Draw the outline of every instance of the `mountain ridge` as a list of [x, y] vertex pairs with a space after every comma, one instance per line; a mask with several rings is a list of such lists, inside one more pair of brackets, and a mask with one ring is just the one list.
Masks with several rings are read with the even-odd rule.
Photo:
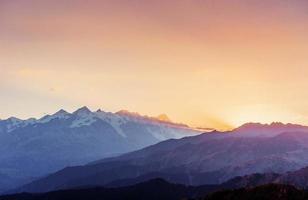
[[[129, 199], [136, 200], [149, 199], [172, 200], [189, 199], [220, 200], [224, 199], [228, 200], [232, 199], [236, 200], [241, 199], [254, 199], [283, 200], [287, 199], [302, 200], [307, 199], [308, 195], [307, 191], [301, 189], [288, 184], [274, 183], [254, 184], [244, 187], [236, 183], [240, 179], [235, 179], [224, 184], [217, 185], [190, 186], [172, 183], [160, 178], [150, 179], [150, 180], [127, 186], [113, 187], [108, 188], [96, 186], [88, 186], [72, 188], [64, 190], [51, 191], [46, 193], [40, 193], [36, 194], [32, 193], [20, 193], [0, 196], [0, 200], [56, 200], [73, 199], [77, 200], [86, 199], [107, 199], [116, 200]], [[253, 175], [256, 176], [262, 177], [262, 175]]]
[[[251, 137], [250, 132], [244, 133], [235, 131], [231, 131], [226, 133], [216, 131], [205, 133], [195, 136], [185, 137], [181, 139], [171, 139], [120, 156], [103, 159], [84, 166], [78, 166], [71, 168], [66, 168], [56, 173], [51, 175], [46, 179], [42, 179], [25, 187], [25, 191], [30, 188], [36, 192], [52, 190], [55, 185], [57, 188], [64, 184], [68, 186], [71, 184], [75, 186], [88, 185], [92, 183], [102, 186], [125, 180], [155, 178], [150, 174], [158, 174], [160, 177], [172, 182], [191, 185], [218, 184], [222, 183], [237, 176], [242, 176], [255, 173], [283, 173], [296, 170], [308, 165], [308, 160], [306, 156], [308, 152], [308, 132], [290, 131], [290, 127], [278, 134], [278, 133], [273, 134], [270, 127], [268, 131], [272, 136]], [[57, 182], [58, 178], [66, 181], [61, 181]], [[296, 125], [293, 130], [298, 130]], [[43, 184], [47, 186], [42, 188]], [[66, 176], [70, 174], [71, 177]]]
[[[14, 185], [14, 181], [20, 178], [20, 183], [25, 183], [24, 178], [27, 177], [30, 181], [34, 178], [43, 176], [61, 169], [67, 166], [81, 165], [113, 155], [118, 155], [139, 149], [159, 142], [171, 138], [180, 138], [189, 135], [195, 135], [201, 133], [189, 127], [174, 123], [168, 122], [163, 122], [147, 117], [142, 116], [138, 117], [128, 116], [124, 116], [113, 113], [101, 111], [93, 112], [86, 107], [82, 107], [71, 114], [62, 109], [51, 115], [46, 115], [38, 119], [20, 120], [16, 118], [11, 118], [0, 121], [0, 174], [4, 174], [12, 180], [7, 185], [9, 186]], [[0, 187], [0, 192], [7, 189], [3, 183]]]
[[47, 114], [38, 119], [36, 118], [21, 119], [13, 116], [6, 119], [0, 119], [0, 121], [8, 121], [12, 123], [12, 124], [29, 123], [33, 124], [34, 123], [44, 122], [46, 118], [53, 118], [70, 115], [76, 114], [79, 115], [85, 115], [93, 113], [102, 113], [118, 115], [129, 117], [133, 117], [137, 118], [151, 121], [156, 122], [163, 122], [172, 125], [181, 126], [189, 128], [194, 128], [182, 123], [173, 122], [166, 114], [161, 114], [156, 117], [149, 116], [145, 115], [142, 115], [136, 112], [132, 112], [127, 110], [122, 110], [115, 112], [106, 112], [100, 109], [97, 110], [92, 112], [87, 106], [82, 106], [84, 107], [79, 108], [72, 112], [69, 112], [63, 109], [61, 109], [52, 114]]

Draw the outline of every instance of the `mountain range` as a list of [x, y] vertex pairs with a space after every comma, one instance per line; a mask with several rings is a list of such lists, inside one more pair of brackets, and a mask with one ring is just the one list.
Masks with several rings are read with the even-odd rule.
[[183, 124], [174, 123], [165, 115], [161, 115], [157, 118], [144, 116], [123, 110], [115, 113], [100, 111], [92, 112], [87, 107], [83, 107], [72, 113], [61, 110], [51, 115], [47, 115], [38, 120], [33, 118], [26, 120], [22, 120], [14, 117], [4, 120], [0, 120], [0, 192], [16, 187], [61, 169], [68, 166], [83, 165], [93, 161], [114, 155], [118, 155], [139, 149], [172, 138], [180, 138], [186, 136], [195, 135], [201, 133]]
[[69, 190], [55, 191], [47, 193], [39, 194], [24, 193], [20, 194], [10, 195], [4, 196], [0, 196], [0, 200], [62, 200], [66, 199], [82, 200], [86, 199], [97, 200], [103, 199], [114, 200], [145, 200], [143, 199], [152, 200], [179, 200], [185, 197], [197, 197], [204, 196], [210, 192], [217, 190], [217, 186], [203, 186], [195, 187], [169, 183], [164, 180], [160, 179], [154, 179], [145, 182], [130, 186], [125, 187], [113, 188], [94, 187], [76, 188]]
[[[103, 159], [84, 165], [64, 168], [64, 169], [50, 175], [37, 180], [20, 188], [15, 191], [40, 192], [46, 192], [54, 190], [74, 188], [89, 185], [109, 187], [123, 186], [137, 183], [158, 177], [174, 183], [189, 185], [220, 184], [238, 176], [243, 176], [258, 173], [272, 173], [283, 174], [289, 171], [293, 171], [298, 170], [308, 165], [308, 127], [304, 126], [289, 124], [274, 123], [266, 125], [253, 123], [249, 123], [233, 130], [234, 131], [222, 132], [214, 131], [210, 133], [204, 133], [200, 135], [168, 140], [130, 153], [110, 158]], [[258, 129], [260, 129], [260, 135], [256, 134]]]
[[295, 171], [289, 171], [283, 174], [269, 173], [259, 174], [261, 173], [247, 175], [243, 176], [240, 176], [230, 180], [223, 184], [221, 185], [230, 186], [233, 188], [241, 188], [254, 187], [267, 184], [280, 184], [291, 185], [297, 188], [308, 190], [308, 166]]
[[264, 200], [306, 200], [308, 197], [308, 192], [290, 185], [280, 184], [266, 184], [259, 186], [241, 188], [237, 188], [236, 182], [240, 179], [233, 180], [220, 185], [187, 186], [179, 184], [170, 183], [162, 179], [153, 179], [148, 181], [125, 187], [109, 188], [93, 186], [94, 187], [86, 187], [69, 189], [36, 194], [30, 193], [22, 193], [4, 196], [0, 196], [0, 200], [66, 200], [70, 199], [79, 200], [89, 199], [94, 200], [104, 199], [113, 200], [145, 200], [143, 199], [152, 200], [178, 200], [182, 199], [199, 200], [257, 200], [261, 199]]

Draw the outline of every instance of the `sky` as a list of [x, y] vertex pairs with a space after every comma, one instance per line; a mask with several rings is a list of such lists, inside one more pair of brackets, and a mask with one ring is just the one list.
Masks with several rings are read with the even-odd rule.
[[53, 113], [61, 108], [71, 111], [85, 105], [94, 110], [99, 108], [112, 112], [124, 109], [152, 116], [165, 113], [174, 121], [188, 124], [194, 126], [227, 129], [238, 126], [246, 122], [256, 122], [269, 123], [273, 121], [308, 124], [308, 1], [302, 0], [131, 0], [0, 0], [0, 119], [16, 116], [21, 118], [40, 117], [47, 113]]

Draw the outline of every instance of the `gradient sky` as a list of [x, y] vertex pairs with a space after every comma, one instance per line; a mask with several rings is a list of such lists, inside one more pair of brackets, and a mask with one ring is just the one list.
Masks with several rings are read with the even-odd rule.
[[93, 109], [101, 108], [107, 111], [126, 109], [149, 115], [168, 114], [171, 119], [195, 126], [212, 127], [222, 129], [236, 126], [249, 121], [268, 122], [277, 121], [308, 124], [308, 0], [152, 0], [143, 1], [130, 0], [0, 0], [0, 118], [6, 118], [13, 115], [22, 118], [39, 117], [47, 113], [52, 113], [61, 108], [71, 111], [86, 104]]

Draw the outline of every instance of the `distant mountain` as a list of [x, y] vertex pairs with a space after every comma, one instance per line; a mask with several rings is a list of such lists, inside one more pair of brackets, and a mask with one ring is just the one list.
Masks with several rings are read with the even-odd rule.
[[271, 137], [276, 136], [281, 133], [286, 132], [308, 132], [308, 126], [299, 125], [295, 124], [290, 124], [292, 123], [285, 124], [278, 122], [274, 122], [270, 124], [252, 123], [247, 123], [233, 130], [234, 133], [236, 133], [241, 136], [248, 137], [254, 137], [258, 136], [258, 137], [262, 136]]
[[308, 188], [308, 167], [306, 167], [292, 172], [288, 172], [282, 175], [273, 181], [273, 182], [277, 183], [288, 184], [293, 185], [299, 188], [303, 188], [307, 190]]
[[222, 184], [221, 185], [222, 188], [242, 188], [253, 187], [271, 183], [276, 184], [284, 184], [291, 185], [295, 187], [307, 190], [308, 188], [308, 167], [305, 167], [298, 170], [288, 172], [281, 174], [272, 173], [258, 174], [252, 174], [243, 176], [239, 176], [232, 179]]
[[0, 192], [31, 180], [36, 177], [44, 176], [68, 166], [81, 165], [113, 155], [117, 155], [142, 148], [170, 138], [179, 138], [200, 133], [192, 129], [185, 125], [152, 117], [142, 116], [136, 113], [131, 113], [127, 111], [123, 111], [115, 113], [106, 112], [99, 110], [95, 112], [91, 112], [87, 107], [83, 107], [72, 113], [61, 110], [52, 115], [47, 115], [39, 119], [22, 120], [15, 118], [10, 118], [6, 120], [0, 120]]
[[242, 188], [250, 188], [262, 185], [264, 185], [272, 183], [279, 183], [276, 181], [281, 175], [282, 174], [272, 173], [265, 173], [263, 174], [257, 173], [253, 174], [243, 176], [239, 176], [229, 180], [221, 184], [221, 188], [235, 189]]
[[[36, 181], [21, 188], [17, 191], [43, 192], [47, 191], [81, 186], [85, 185], [118, 186], [123, 186], [126, 184], [136, 183], [157, 177], [161, 177], [170, 182], [192, 185], [215, 184], [220, 184], [228, 180], [238, 176], [243, 176], [256, 173], [285, 173], [289, 171], [297, 170], [308, 165], [308, 132], [297, 132], [299, 125], [286, 125], [282, 124], [276, 128], [283, 132], [274, 136], [265, 135], [267, 129], [262, 126], [262, 135], [251, 137], [250, 130], [246, 127], [246, 134], [242, 128], [227, 132], [219, 132], [215, 131], [195, 136], [178, 139], [171, 139], [143, 149], [117, 157], [100, 160], [84, 166], [69, 167]], [[266, 125], [269, 134], [273, 133], [272, 126]], [[256, 127], [254, 126], [251, 131], [255, 131]]]

